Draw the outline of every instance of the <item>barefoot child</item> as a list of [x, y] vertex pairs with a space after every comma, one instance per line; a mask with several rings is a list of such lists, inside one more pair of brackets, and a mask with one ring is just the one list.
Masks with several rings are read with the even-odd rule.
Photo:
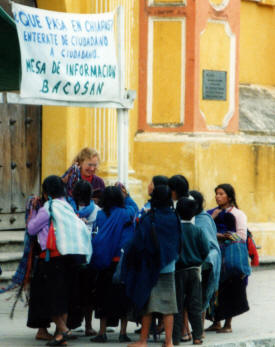
[[126, 256], [126, 264], [127, 270], [125, 282], [127, 295], [132, 301], [136, 309], [141, 311], [142, 316], [142, 324], [140, 340], [128, 345], [130, 347], [146, 347], [153, 313], [159, 313], [163, 314], [163, 318], [165, 334], [165, 347], [173, 347], [172, 340], [173, 315], [177, 310], [175, 283], [174, 273], [176, 260], [178, 257], [180, 233], [180, 223], [172, 207], [171, 192], [169, 186], [159, 185], [154, 190], [152, 194], [151, 207], [150, 211], [142, 217], [135, 233], [133, 241], [128, 250]]

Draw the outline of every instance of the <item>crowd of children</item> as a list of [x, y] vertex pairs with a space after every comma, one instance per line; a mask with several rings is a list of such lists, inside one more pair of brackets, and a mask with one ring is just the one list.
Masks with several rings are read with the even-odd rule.
[[[232, 317], [248, 310], [246, 295], [247, 276], [251, 273], [244, 263], [239, 271], [229, 268], [224, 249], [234, 235], [240, 236], [237, 242], [241, 247], [246, 240], [246, 217], [237, 207], [234, 189], [229, 185], [221, 185], [216, 190], [222, 189], [225, 194], [225, 201], [217, 197], [218, 208], [207, 212], [203, 210], [203, 195], [197, 191], [190, 191], [187, 179], [181, 175], [175, 175], [170, 178], [163, 176], [154, 176], [148, 187], [150, 199], [140, 211], [122, 184], [105, 187], [103, 180], [94, 175], [100, 159], [94, 150], [84, 148], [75, 159], [72, 166], [62, 178], [53, 175], [46, 178], [42, 186], [42, 198], [31, 198], [27, 218], [27, 234], [29, 238], [23, 283], [30, 282], [29, 297], [28, 326], [37, 329], [36, 339], [47, 340], [47, 346], [63, 346], [77, 337], [71, 332], [85, 321], [85, 336], [92, 336], [91, 342], [103, 343], [107, 341], [106, 328], [117, 326], [121, 320], [121, 327], [118, 339], [120, 343], [128, 343], [132, 347], [146, 347], [149, 334], [165, 331], [165, 341], [163, 346], [168, 347], [193, 339], [193, 344], [203, 344], [205, 317], [214, 322], [210, 329], [219, 332], [230, 332]], [[131, 343], [127, 331], [128, 320], [141, 324], [139, 340]], [[219, 293], [219, 305], [216, 300], [218, 288], [223, 286], [226, 280], [235, 295], [231, 298], [229, 292], [225, 298]], [[242, 309], [228, 312], [222, 306], [224, 300], [229, 307], [240, 293]], [[92, 311], [100, 321], [100, 328], [97, 333], [92, 326]], [[55, 323], [55, 334], [51, 335], [47, 330], [51, 323]], [[223, 329], [218, 321], [224, 319], [226, 323]], [[157, 317], [160, 325], [151, 324]], [[223, 213], [229, 218], [221, 221]], [[190, 333], [189, 321], [192, 329]]]

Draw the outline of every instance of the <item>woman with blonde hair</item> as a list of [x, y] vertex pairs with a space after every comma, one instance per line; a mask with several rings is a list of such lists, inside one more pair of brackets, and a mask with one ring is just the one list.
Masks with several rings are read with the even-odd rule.
[[72, 165], [65, 173], [62, 177], [63, 182], [65, 183], [67, 192], [69, 196], [72, 196], [72, 191], [75, 183], [82, 179], [91, 183], [93, 190], [93, 198], [98, 199], [105, 188], [105, 185], [103, 180], [95, 174], [98, 167], [100, 163], [100, 158], [98, 152], [94, 149], [87, 147], [85, 147], [77, 154], [73, 160]]

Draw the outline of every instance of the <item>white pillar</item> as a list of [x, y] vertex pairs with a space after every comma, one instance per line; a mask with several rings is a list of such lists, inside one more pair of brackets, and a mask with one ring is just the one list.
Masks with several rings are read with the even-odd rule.
[[[128, 109], [117, 109], [117, 115], [118, 123], [117, 121], [118, 137], [118, 180], [122, 183], [127, 187], [128, 183], [128, 156], [129, 158], [128, 149]], [[124, 12], [124, 8], [120, 5], [117, 12], [117, 36], [118, 58], [118, 64], [120, 80], [120, 96], [123, 100], [125, 93], [125, 35]]]

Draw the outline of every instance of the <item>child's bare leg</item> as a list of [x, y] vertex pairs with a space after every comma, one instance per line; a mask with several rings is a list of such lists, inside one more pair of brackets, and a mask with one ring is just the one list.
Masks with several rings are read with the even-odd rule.
[[192, 338], [189, 326], [189, 322], [187, 309], [184, 309], [183, 313], [183, 317], [182, 334], [182, 338], [187, 341], [188, 341]]
[[121, 324], [120, 335], [126, 335], [127, 331], [127, 327], [128, 321], [126, 318], [122, 318], [124, 319], [121, 319]]
[[87, 308], [85, 311], [85, 335], [88, 336], [93, 336], [97, 334], [95, 330], [92, 327], [92, 315], [93, 311], [92, 308]]
[[69, 330], [64, 319], [64, 317], [66, 321], [66, 315], [59, 315], [61, 316], [56, 316], [52, 317], [52, 321], [55, 323], [56, 327], [55, 339], [58, 341], [63, 339], [63, 335], [61, 335], [65, 333]]
[[48, 332], [47, 328], [39, 328], [38, 330], [35, 338], [38, 340], [49, 340], [53, 339], [53, 335], [52, 335]]
[[150, 314], [143, 316], [142, 321], [142, 325], [140, 337], [139, 341], [128, 344], [128, 346], [126, 347], [147, 347], [147, 341], [150, 329], [150, 327], [152, 319], [152, 315]]
[[173, 346], [172, 339], [173, 325], [174, 317], [171, 313], [170, 315], [164, 315], [163, 318], [165, 333], [165, 346], [167, 347], [171, 347]]
[[232, 328], [231, 324], [232, 320], [232, 316], [231, 318], [226, 319], [224, 325], [224, 327], [216, 331], [219, 333], [230, 333], [232, 332]]
[[206, 311], [202, 313], [202, 332], [203, 330], [202, 338], [205, 338], [204, 328], [206, 313]]
[[221, 322], [219, 321], [214, 321], [212, 325], [206, 329], [204, 330], [207, 331], [216, 331], [220, 329], [221, 329]]
[[98, 335], [102, 335], [106, 333], [107, 319], [108, 318], [101, 318], [100, 321], [100, 329], [98, 333]]

